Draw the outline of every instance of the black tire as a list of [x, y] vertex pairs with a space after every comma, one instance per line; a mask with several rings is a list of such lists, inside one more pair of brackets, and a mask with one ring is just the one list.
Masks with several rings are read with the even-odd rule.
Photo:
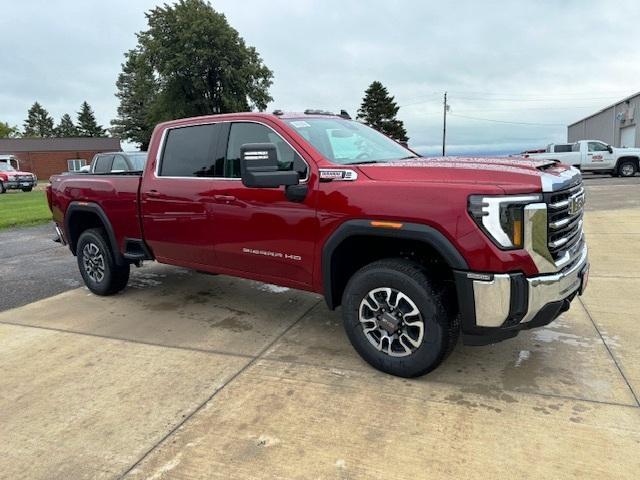
[[[80, 235], [76, 249], [78, 266], [86, 286], [95, 294], [105, 296], [114, 294], [125, 288], [129, 279], [130, 265], [126, 264], [120, 266], [116, 264], [105, 232], [102, 228], [87, 229]], [[85, 265], [85, 257], [89, 263], [89, 266]], [[92, 270], [91, 274], [87, 269]]]
[[620, 163], [617, 170], [618, 176], [623, 177], [633, 177], [637, 172], [638, 168], [636, 162], [632, 160], [625, 160]]
[[0, 181], [0, 194], [4, 194], [6, 191], [6, 189], [2, 181]]
[[30, 192], [32, 191], [32, 187], [28, 187], [20, 189], [24, 192]]
[[[367, 265], [354, 274], [348, 283], [343, 295], [342, 303], [344, 328], [353, 346], [363, 359], [376, 369], [397, 376], [410, 378], [423, 375], [435, 369], [453, 350], [459, 334], [459, 320], [454, 308], [447, 308], [448, 303], [447, 292], [444, 288], [437, 288], [420, 264], [404, 259], [384, 259]], [[375, 347], [365, 333], [365, 327], [374, 324], [360, 322], [360, 308], [369, 293], [380, 288], [389, 288], [408, 297], [419, 310], [423, 325], [422, 339], [411, 353], [401, 352], [407, 356], [394, 356]], [[387, 350], [392, 351], [391, 343], [387, 342]], [[398, 294], [394, 292], [389, 298], [394, 295], [398, 299]], [[378, 323], [378, 332], [383, 332]], [[378, 335], [374, 330], [372, 336]]]

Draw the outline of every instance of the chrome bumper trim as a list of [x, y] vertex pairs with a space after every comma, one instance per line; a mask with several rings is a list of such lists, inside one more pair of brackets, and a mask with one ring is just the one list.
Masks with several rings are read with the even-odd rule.
[[[581, 274], [588, 263], [588, 249], [585, 244], [578, 259], [570, 268], [555, 274], [527, 278], [528, 292], [528, 305], [526, 313], [519, 324], [531, 321], [545, 305], [565, 299], [578, 290], [581, 285]], [[475, 320], [478, 327], [501, 327], [509, 316], [511, 297], [511, 276], [507, 274], [494, 275], [492, 280], [486, 281], [477, 278], [477, 275], [469, 273], [466, 278], [472, 279], [475, 308]]]

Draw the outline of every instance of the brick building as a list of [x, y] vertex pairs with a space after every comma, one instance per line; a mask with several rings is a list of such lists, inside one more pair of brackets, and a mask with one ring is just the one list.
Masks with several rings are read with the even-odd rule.
[[6, 138], [0, 139], [0, 155], [12, 155], [18, 160], [20, 169], [34, 173], [40, 179], [46, 181], [50, 176], [64, 172], [79, 170], [81, 166], [90, 163], [94, 155], [98, 153], [112, 151], [121, 151], [120, 138], [94, 137], [80, 137], [78, 138]]

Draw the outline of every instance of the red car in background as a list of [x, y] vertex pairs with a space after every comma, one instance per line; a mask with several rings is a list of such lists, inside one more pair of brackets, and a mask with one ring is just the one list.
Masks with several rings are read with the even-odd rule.
[[34, 174], [17, 170], [8, 162], [4, 161], [0, 161], [0, 195], [11, 189], [20, 189], [25, 192], [31, 191], [37, 184], [37, 178]]

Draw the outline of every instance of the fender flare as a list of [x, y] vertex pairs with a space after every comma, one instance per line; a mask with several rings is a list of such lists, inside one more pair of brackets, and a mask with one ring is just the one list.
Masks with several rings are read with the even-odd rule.
[[102, 223], [107, 233], [115, 263], [122, 266], [125, 262], [124, 258], [119, 250], [117, 241], [114, 230], [104, 210], [97, 203], [77, 202], [71, 202], [67, 208], [64, 219], [64, 227], [69, 243], [69, 247], [72, 253], [76, 256], [77, 239], [72, 240], [71, 234], [70, 223], [74, 213], [79, 212], [88, 212], [96, 215]]
[[617, 172], [622, 162], [627, 161], [633, 161], [636, 163], [636, 167], [640, 169], [640, 159], [638, 156], [632, 155], [628, 155], [630, 156], [623, 156], [617, 159], [615, 167], [615, 171]]
[[323, 247], [321, 260], [323, 286], [325, 301], [330, 309], [335, 309], [339, 302], [339, 299], [334, 298], [332, 276], [332, 258], [337, 248], [344, 240], [354, 236], [371, 236], [406, 239], [419, 241], [428, 245], [441, 255], [452, 270], [468, 270], [468, 264], [464, 258], [450, 241], [437, 229], [422, 224], [404, 223], [401, 229], [379, 228], [371, 225], [371, 220], [348, 220], [340, 225], [330, 236]]

